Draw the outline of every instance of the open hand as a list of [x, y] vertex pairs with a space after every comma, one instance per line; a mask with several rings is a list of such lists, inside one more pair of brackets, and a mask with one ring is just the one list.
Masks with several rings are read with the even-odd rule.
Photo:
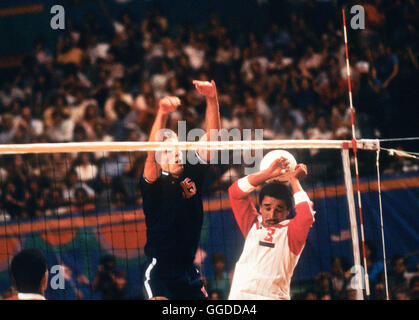
[[203, 95], [208, 98], [214, 98], [216, 95], [216, 86], [214, 81], [212, 79], [211, 82], [205, 81], [194, 80], [193, 83], [200, 94]]

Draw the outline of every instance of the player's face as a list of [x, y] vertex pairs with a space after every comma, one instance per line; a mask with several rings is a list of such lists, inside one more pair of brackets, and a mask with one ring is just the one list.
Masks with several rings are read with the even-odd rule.
[[260, 208], [260, 211], [262, 215], [262, 224], [265, 226], [269, 226], [274, 225], [281, 222], [281, 221], [285, 220], [289, 213], [289, 210], [286, 205], [285, 201], [269, 196], [265, 196], [262, 201]]
[[182, 152], [180, 151], [167, 151], [165, 155], [165, 159], [166, 159], [165, 163], [161, 164], [162, 169], [168, 172], [173, 176], [175, 177], [179, 177], [182, 173], [184, 169]]

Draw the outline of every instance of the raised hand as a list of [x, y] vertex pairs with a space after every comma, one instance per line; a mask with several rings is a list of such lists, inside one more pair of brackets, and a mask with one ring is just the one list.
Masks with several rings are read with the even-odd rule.
[[287, 173], [290, 171], [289, 162], [287, 158], [281, 157], [281, 158], [274, 160], [271, 164], [266, 170], [269, 179], [278, 177]]
[[207, 81], [204, 81], [194, 80], [193, 83], [200, 94], [201, 94], [208, 98], [212, 98], [216, 97], [216, 86], [214, 81], [212, 79], [211, 82]]
[[159, 107], [161, 111], [165, 114], [166, 114], [170, 113], [174, 111], [181, 105], [181, 101], [178, 97], [174, 96], [167, 96], [159, 100]]
[[291, 178], [293, 178], [299, 180], [306, 178], [307, 174], [307, 166], [304, 164], [297, 164], [294, 171], [291, 174]]

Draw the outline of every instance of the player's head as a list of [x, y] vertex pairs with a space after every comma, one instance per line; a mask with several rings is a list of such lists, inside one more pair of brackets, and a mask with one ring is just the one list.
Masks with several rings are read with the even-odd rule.
[[103, 271], [106, 273], [113, 273], [115, 269], [116, 261], [114, 256], [110, 255], [105, 255], [100, 259], [100, 263], [103, 267]]
[[[183, 156], [181, 151], [177, 149], [169, 149], [161, 152], [160, 159], [158, 159], [162, 170], [169, 173], [175, 177], [179, 177], [182, 173], [184, 169], [183, 160]], [[173, 131], [169, 130], [169, 135], [164, 137], [163, 140], [165, 142], [178, 142], [177, 135]]]
[[288, 187], [282, 183], [278, 181], [272, 181], [263, 186], [260, 192], [259, 197], [259, 201], [261, 216], [262, 214], [263, 225], [267, 226], [276, 224], [286, 219], [290, 212], [292, 205], [292, 194]]
[[35, 249], [24, 249], [12, 258], [10, 274], [18, 292], [23, 293], [34, 293], [43, 294], [47, 287], [48, 279], [48, 272], [47, 261], [42, 251]]
[[218, 252], [220, 253], [215, 253], [212, 258], [213, 267], [214, 267], [216, 273], [222, 272], [225, 270], [226, 260], [224, 253]]

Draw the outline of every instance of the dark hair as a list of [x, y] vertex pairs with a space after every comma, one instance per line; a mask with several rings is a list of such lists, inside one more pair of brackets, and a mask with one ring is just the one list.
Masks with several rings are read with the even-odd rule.
[[287, 207], [287, 210], [291, 208], [293, 203], [292, 199], [292, 194], [289, 188], [284, 184], [278, 181], [274, 181], [268, 183], [263, 186], [260, 192], [259, 197], [259, 204], [261, 204], [265, 196], [268, 196], [276, 198], [284, 201]]
[[42, 251], [35, 249], [25, 249], [15, 255], [11, 263], [11, 267], [10, 272], [11, 276], [14, 280], [18, 292], [27, 293], [37, 293], [40, 287], [42, 278], [47, 270], [47, 261]]
[[404, 264], [405, 262], [405, 260], [403, 256], [399, 254], [395, 254], [391, 259], [391, 265], [393, 268], [396, 264], [398, 260], [402, 259]]
[[100, 264], [102, 264], [104, 268], [104, 272], [108, 273], [109, 272], [113, 272], [115, 267], [116, 261], [115, 257], [111, 255], [106, 255], [100, 258]]

